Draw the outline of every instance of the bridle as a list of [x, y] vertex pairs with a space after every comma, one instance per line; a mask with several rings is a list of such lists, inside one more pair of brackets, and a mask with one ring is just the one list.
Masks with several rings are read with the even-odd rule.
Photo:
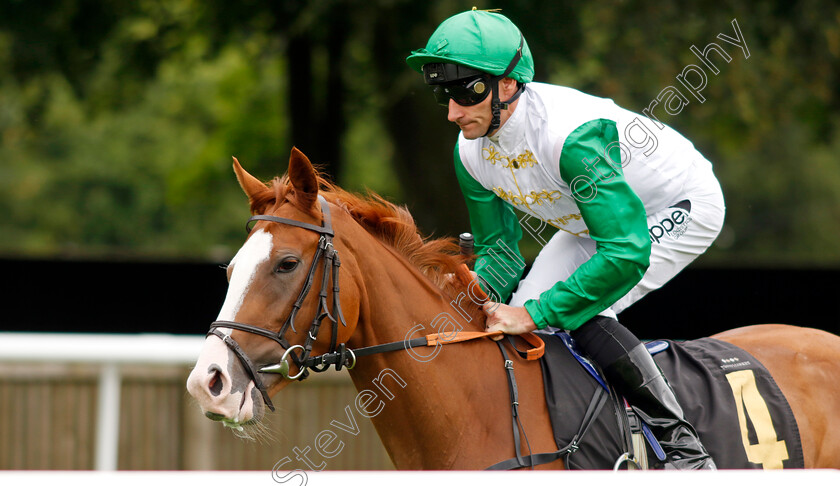
[[[267, 215], [255, 215], [249, 218], [246, 224], [246, 229], [250, 234], [252, 221], [267, 221], [301, 228], [316, 232], [320, 235], [318, 246], [309, 268], [305, 282], [289, 314], [280, 330], [276, 332], [260, 327], [233, 321], [214, 321], [210, 326], [208, 336], [212, 334], [221, 339], [238, 358], [260, 392], [265, 403], [271, 411], [275, 410], [260, 374], [265, 373], [280, 374], [289, 379], [304, 380], [309, 374], [309, 369], [318, 372], [326, 371], [333, 364], [337, 370], [346, 365], [350, 370], [355, 364], [355, 355], [342, 344], [337, 346], [338, 322], [347, 327], [340, 305], [338, 276], [340, 264], [338, 253], [332, 242], [334, 235], [329, 207], [323, 196], [318, 195], [324, 224], [319, 226], [290, 219]], [[229, 328], [263, 336], [277, 342], [285, 351], [279, 363], [257, 368], [231, 336], [223, 333], [219, 328]], [[311, 288], [319, 262], [323, 262], [318, 310], [310, 325], [305, 343], [301, 345], [291, 345], [284, 336], [290, 327], [297, 334], [294, 320]], [[329, 319], [332, 324], [332, 335], [328, 354], [311, 358], [312, 347], [324, 318]], [[332, 290], [332, 306], [337, 318], [330, 314], [327, 304], [328, 281], [331, 275], [333, 283]], [[299, 372], [293, 376], [289, 375], [288, 357], [299, 367]], [[299, 354], [294, 353], [296, 349], [300, 349]], [[328, 355], [333, 359], [324, 359]], [[351, 357], [353, 362], [347, 365]]]
[[[339, 294], [339, 275], [340, 259], [332, 241], [334, 236], [329, 206], [323, 196], [318, 195], [323, 221], [321, 226], [269, 215], [255, 215], [249, 218], [245, 229], [250, 233], [252, 221], [267, 221], [301, 228], [316, 232], [320, 235], [318, 246], [309, 268], [305, 282], [287, 318], [278, 333], [262, 327], [233, 321], [213, 321], [207, 334], [217, 336], [237, 357], [261, 394], [264, 402], [271, 411], [276, 411], [260, 374], [279, 374], [288, 379], [303, 380], [309, 376], [309, 371], [324, 372], [332, 366], [339, 372], [344, 366], [349, 370], [355, 367], [357, 358], [371, 355], [420, 347], [437, 346], [501, 335], [500, 330], [492, 333], [473, 331], [458, 332], [453, 334], [441, 332], [420, 337], [359, 348], [352, 350], [346, 347], [345, 343], [337, 343], [338, 323], [346, 328], [346, 322], [341, 309]], [[218, 328], [227, 328], [247, 332], [268, 338], [279, 344], [284, 350], [283, 356], [278, 363], [257, 368], [231, 336], [222, 332]], [[323, 261], [323, 269], [318, 309], [311, 323], [303, 345], [291, 345], [284, 336], [289, 328], [296, 333], [294, 320], [313, 284], [317, 267]], [[311, 356], [312, 347], [324, 318], [332, 322], [332, 334], [328, 352], [317, 356]], [[539, 359], [544, 349], [544, 344], [537, 336], [522, 335], [534, 348], [524, 351], [516, 351], [524, 358], [530, 360]], [[332, 281], [332, 304], [334, 315], [330, 314], [327, 303], [328, 282], [331, 275]], [[466, 265], [462, 265], [464, 271], [458, 276], [466, 284], [470, 278]], [[299, 372], [292, 376], [289, 372], [289, 358], [298, 366]], [[476, 289], [486, 301], [486, 296], [476, 285]]]

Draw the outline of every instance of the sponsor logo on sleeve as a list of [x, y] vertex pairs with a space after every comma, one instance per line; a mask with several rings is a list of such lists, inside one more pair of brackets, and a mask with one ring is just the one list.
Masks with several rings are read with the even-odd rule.
[[689, 200], [684, 200], [670, 207], [672, 211], [666, 214], [666, 217], [649, 227], [650, 238], [653, 243], [659, 243], [663, 238], [668, 237], [675, 240], [680, 238], [686, 231], [688, 226], [692, 219], [690, 215], [691, 203]]

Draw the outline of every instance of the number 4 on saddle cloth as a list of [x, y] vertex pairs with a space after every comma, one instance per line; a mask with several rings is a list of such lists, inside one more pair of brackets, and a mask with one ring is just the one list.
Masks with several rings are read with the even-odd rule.
[[[689, 422], [694, 426], [706, 448], [720, 469], [773, 469], [804, 468], [804, 461], [799, 431], [789, 404], [765, 367], [745, 351], [733, 345], [711, 338], [689, 341], [656, 341], [648, 345], [649, 350], [675, 390]], [[580, 429], [580, 417], [584, 417], [595, 393], [603, 385], [603, 379], [577, 350], [574, 342], [568, 334], [561, 332], [554, 334], [538, 333], [546, 344], [545, 355], [541, 361], [547, 399], [555, 440], [558, 447], [564, 447], [574, 440]], [[602, 407], [584, 435], [577, 439], [577, 448], [565, 458], [568, 469], [610, 469], [628, 447], [622, 425], [626, 418], [614, 407]], [[659, 467], [656, 451], [648, 445], [648, 454], [653, 468]]]

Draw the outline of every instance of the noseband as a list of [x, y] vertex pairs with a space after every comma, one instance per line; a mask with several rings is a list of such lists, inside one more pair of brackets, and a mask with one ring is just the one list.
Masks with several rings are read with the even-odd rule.
[[[355, 356], [341, 344], [337, 348], [338, 321], [346, 328], [346, 323], [340, 307], [338, 274], [340, 265], [338, 253], [332, 242], [334, 232], [332, 227], [329, 206], [322, 196], [318, 194], [324, 223], [320, 226], [289, 219], [266, 215], [255, 215], [248, 219], [246, 229], [250, 234], [250, 222], [255, 221], [268, 221], [303, 228], [318, 233], [320, 237], [317, 249], [309, 268], [305, 282], [289, 314], [280, 330], [276, 333], [265, 328], [232, 321], [216, 321], [211, 324], [208, 336], [212, 334], [221, 339], [238, 358], [260, 392], [265, 403], [271, 411], [275, 411], [260, 373], [282, 374], [285, 378], [302, 380], [309, 376], [309, 369], [321, 373], [333, 365], [339, 369], [348, 362], [351, 355], [353, 359], [348, 368], [355, 366]], [[279, 363], [257, 368], [231, 336], [222, 332], [219, 328], [228, 328], [256, 334], [271, 339], [279, 344], [285, 351]], [[311, 323], [305, 343], [301, 345], [290, 345], [284, 335], [290, 327], [297, 334], [294, 320], [311, 288], [318, 264], [323, 261], [323, 269], [319, 299], [319, 304], [316, 316]], [[328, 354], [337, 357], [329, 362], [311, 356], [312, 347], [322, 322], [326, 318], [332, 322], [332, 335]], [[332, 306], [337, 318], [330, 314], [327, 304], [328, 280], [332, 275]], [[291, 358], [300, 370], [296, 375], [290, 376], [287, 358]], [[294, 353], [297, 348], [300, 354]]]

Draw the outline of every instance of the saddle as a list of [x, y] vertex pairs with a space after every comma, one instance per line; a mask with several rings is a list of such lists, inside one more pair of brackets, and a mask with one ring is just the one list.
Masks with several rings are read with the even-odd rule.
[[[765, 367], [745, 351], [733, 345], [711, 338], [681, 342], [664, 340], [648, 343], [647, 347], [675, 390], [688, 420], [695, 428], [708, 451], [720, 469], [759, 469], [804, 468], [804, 459], [797, 424], [787, 401]], [[547, 346], [541, 362], [550, 417], [556, 443], [560, 448], [576, 444], [565, 458], [567, 469], [611, 469], [624, 454], [634, 454], [627, 441], [630, 428], [642, 432], [647, 440], [646, 449], [652, 468], [661, 467], [664, 456], [651, 433], [644, 434], [645, 424], [637, 419], [623, 402], [614, 400], [612, 407], [604, 407], [592, 418], [585, 435], [579, 436], [581, 417], [586, 418], [593, 396], [610, 387], [596, 368], [578, 351], [572, 338], [564, 332], [554, 334], [538, 333]]]

